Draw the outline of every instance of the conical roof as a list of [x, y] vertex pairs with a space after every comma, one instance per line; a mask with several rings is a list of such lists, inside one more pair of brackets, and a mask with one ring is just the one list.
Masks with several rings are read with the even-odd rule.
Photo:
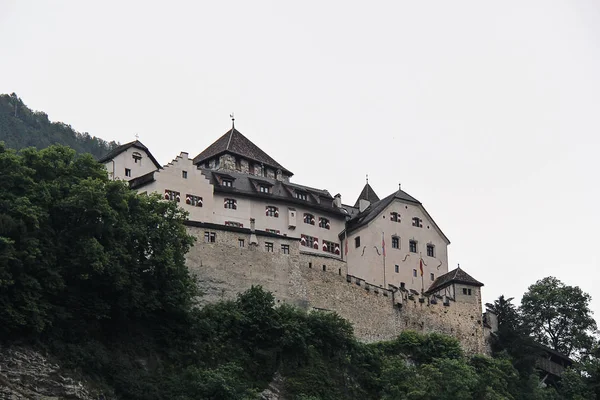
[[232, 128], [193, 159], [193, 164], [199, 164], [225, 153], [241, 156], [241, 157], [258, 162], [276, 169], [280, 169], [287, 175], [291, 176], [293, 173], [285, 168], [252, 142], [236, 129]]
[[358, 209], [360, 200], [366, 200], [370, 202], [372, 204], [379, 201], [380, 199], [369, 184], [370, 183], [366, 183], [356, 202], [354, 206], [354, 207]]

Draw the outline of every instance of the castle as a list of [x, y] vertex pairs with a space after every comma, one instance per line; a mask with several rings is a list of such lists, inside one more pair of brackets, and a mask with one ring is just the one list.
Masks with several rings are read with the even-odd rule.
[[340, 193], [332, 196], [329, 191], [291, 183], [293, 173], [277, 162], [233, 127], [194, 158], [183, 152], [167, 165], [161, 166], [146, 147], [138, 140], [119, 146], [101, 159], [111, 178], [125, 180], [140, 193], [160, 193], [165, 200], [178, 202], [189, 214], [188, 231], [198, 239], [187, 256], [188, 267], [198, 276], [204, 295], [201, 300], [209, 302], [231, 297], [253, 285], [260, 285], [273, 292], [278, 302], [287, 302], [304, 308], [334, 311], [353, 323], [357, 337], [365, 341], [391, 339], [404, 329], [446, 333], [458, 338], [468, 353], [486, 353], [485, 337], [489, 327], [482, 315], [480, 283], [460, 268], [449, 271], [447, 249], [450, 241], [419, 201], [401, 189], [381, 199], [367, 182], [354, 205], [343, 204]]

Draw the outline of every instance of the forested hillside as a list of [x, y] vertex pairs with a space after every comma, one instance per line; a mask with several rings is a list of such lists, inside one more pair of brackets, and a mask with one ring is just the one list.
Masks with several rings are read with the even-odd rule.
[[[194, 241], [183, 226], [187, 214], [173, 202], [163, 201], [159, 195], [140, 195], [130, 190], [125, 182], [108, 180], [105, 169], [88, 154], [78, 155], [68, 147], [54, 146], [41, 150], [26, 149], [17, 154], [0, 143], [0, 347], [30, 348], [59, 362], [64, 369], [86, 380], [98, 399], [182, 400], [201, 399], [227, 400], [271, 398], [260, 395], [269, 387], [282, 400], [465, 400], [542, 400], [595, 399], [600, 393], [600, 356], [593, 319], [589, 319], [589, 296], [550, 277], [531, 286], [519, 310], [503, 297], [491, 305], [500, 321], [493, 357], [479, 355], [471, 357], [463, 353], [457, 340], [445, 335], [404, 332], [392, 341], [367, 344], [356, 341], [351, 324], [332, 312], [309, 312], [287, 305], [277, 305], [273, 295], [256, 286], [232, 300], [199, 308], [195, 302], [201, 294], [185, 263], [185, 254]], [[577, 356], [578, 363], [564, 373], [561, 381], [545, 388], [535, 367], [534, 339]], [[0, 388], [14, 386], [7, 368], [0, 369]], [[550, 329], [551, 337], [542, 336], [544, 329]]]
[[34, 147], [41, 149], [54, 144], [67, 145], [79, 153], [91, 153], [94, 157], [99, 158], [118, 145], [114, 142], [109, 142], [85, 133], [80, 133], [73, 130], [70, 125], [60, 122], [50, 122], [48, 115], [43, 112], [30, 110], [14, 92], [10, 95], [4, 94], [0, 95], [0, 142], [4, 141], [7, 147], [19, 150], [26, 147]]

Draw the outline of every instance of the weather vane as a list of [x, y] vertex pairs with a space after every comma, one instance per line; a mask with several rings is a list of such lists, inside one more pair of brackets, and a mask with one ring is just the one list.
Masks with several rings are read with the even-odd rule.
[[137, 141], [139, 138], [139, 136], [136, 132], [135, 137]]
[[234, 128], [235, 120], [234, 114], [233, 111], [230, 115], [230, 117], [232, 121], [232, 128]]

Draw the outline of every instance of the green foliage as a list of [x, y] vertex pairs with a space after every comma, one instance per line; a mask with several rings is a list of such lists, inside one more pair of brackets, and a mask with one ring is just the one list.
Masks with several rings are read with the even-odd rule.
[[0, 338], [5, 342], [27, 339], [56, 356], [65, 367], [84, 372], [102, 392], [124, 399], [256, 399], [278, 373], [278, 381], [287, 398], [307, 400], [362, 399], [476, 399], [480, 400], [593, 399], [598, 391], [600, 365], [598, 348], [584, 352], [581, 363], [567, 373], [557, 389], [542, 389], [532, 368], [520, 368], [518, 351], [524, 332], [510, 301], [501, 297], [494, 305], [501, 319], [497, 358], [465, 356], [457, 340], [448, 336], [405, 331], [394, 340], [367, 345], [356, 340], [350, 323], [333, 312], [309, 312], [287, 305], [277, 306], [272, 294], [254, 286], [234, 299], [198, 308], [194, 305], [198, 292], [183, 259], [192, 241], [183, 224], [186, 214], [172, 202], [163, 201], [157, 196], [136, 195], [122, 182], [108, 180], [105, 170], [89, 155], [77, 156], [74, 150], [56, 145], [43, 150], [26, 149], [17, 154], [0, 143], [0, 307]]
[[589, 306], [591, 299], [590, 295], [584, 292], [578, 287], [567, 286], [559, 280], [553, 277], [547, 277], [530, 286], [522, 298], [520, 310], [524, 324], [528, 327], [529, 331], [535, 340], [552, 348], [568, 356], [574, 353], [577, 354], [590, 348], [594, 340], [593, 333], [597, 328]]
[[74, 131], [70, 126], [60, 122], [50, 122], [46, 113], [30, 110], [15, 93], [10, 95], [4, 94], [0, 95], [0, 141], [5, 142], [6, 146], [18, 150], [29, 147], [41, 149], [57, 144], [71, 147], [79, 153], [91, 153], [94, 157], [100, 158], [118, 145], [114, 142], [108, 142], [88, 134]]

